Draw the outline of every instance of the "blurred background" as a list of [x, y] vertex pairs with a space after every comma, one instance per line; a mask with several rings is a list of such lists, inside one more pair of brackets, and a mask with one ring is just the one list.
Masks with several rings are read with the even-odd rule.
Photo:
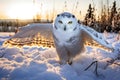
[[112, 32], [118, 33], [120, 29], [120, 0], [0, 0], [0, 32], [15, 32], [18, 28], [26, 25], [30, 23], [52, 23], [57, 14], [61, 13], [62, 12], [69, 12], [75, 15], [80, 22], [85, 25], [91, 27], [99, 32], [105, 32], [103, 31]]

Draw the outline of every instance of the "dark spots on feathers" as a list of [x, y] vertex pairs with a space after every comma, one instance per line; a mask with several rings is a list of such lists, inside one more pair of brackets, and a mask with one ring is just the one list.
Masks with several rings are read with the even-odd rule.
[[106, 41], [105, 39], [106, 44], [110, 44]]
[[68, 42], [68, 43], [73, 41], [75, 38], [75, 36], [71, 37], [69, 40], [65, 41]]
[[76, 27], [72, 30], [74, 31], [78, 28]]
[[57, 29], [56, 24], [55, 26], [56, 31]]
[[59, 42], [59, 41], [53, 33], [53, 35], [54, 39]]
[[98, 34], [97, 33], [93, 35], [97, 36], [95, 37], [98, 37]]
[[60, 16], [70, 18], [75, 18], [75, 16], [71, 14], [66, 12], [67, 13], [63, 13], [58, 16]]

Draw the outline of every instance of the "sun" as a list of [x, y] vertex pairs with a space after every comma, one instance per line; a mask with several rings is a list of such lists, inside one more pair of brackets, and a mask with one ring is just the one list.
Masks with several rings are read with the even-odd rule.
[[34, 5], [30, 4], [18, 4], [20, 5], [16, 4], [15, 6], [15, 4], [11, 6], [10, 7], [7, 13], [7, 15], [12, 19], [33, 19], [33, 15], [34, 17], [35, 15], [36, 14], [38, 10]]

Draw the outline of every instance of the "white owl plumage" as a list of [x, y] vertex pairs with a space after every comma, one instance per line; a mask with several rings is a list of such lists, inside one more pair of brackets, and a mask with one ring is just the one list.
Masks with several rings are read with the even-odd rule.
[[31, 24], [24, 27], [20, 28], [18, 33], [16, 33], [13, 37], [6, 41], [5, 41], [3, 45], [6, 46], [10, 47], [11, 46], [20, 46], [18, 47], [27, 46], [33, 46], [50, 47], [55, 47], [59, 57], [61, 65], [62, 64], [67, 64], [65, 63], [72, 64], [73, 58], [77, 55], [83, 52], [85, 48], [85, 45], [94, 46], [108, 49], [112, 50], [113, 49], [112, 45], [107, 42], [101, 34], [92, 29], [88, 27], [84, 26], [78, 22], [76, 18], [73, 14], [67, 12], [63, 12], [65, 13], [58, 14], [53, 24]]

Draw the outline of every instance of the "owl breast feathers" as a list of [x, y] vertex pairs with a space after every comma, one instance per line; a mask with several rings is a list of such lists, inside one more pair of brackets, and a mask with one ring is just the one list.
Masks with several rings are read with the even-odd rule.
[[14, 47], [12, 46], [19, 47], [28, 46], [30, 47], [34, 46], [43, 47], [55, 47], [59, 57], [61, 65], [62, 64], [64, 64], [69, 63], [67, 64], [72, 64], [73, 58], [81, 53], [85, 50], [85, 45], [90, 46], [100, 47], [100, 48], [104, 49], [113, 50], [113, 49], [112, 45], [107, 42], [104, 38], [102, 34], [95, 31], [95, 30], [81, 24], [78, 21], [74, 15], [70, 13], [67, 12], [63, 12], [65, 13], [58, 14], [53, 24], [41, 24], [37, 23], [33, 24], [30, 24], [24, 27], [20, 28], [18, 33], [17, 33], [12, 37], [8, 40], [4, 42], [3, 46], [10, 47]]

